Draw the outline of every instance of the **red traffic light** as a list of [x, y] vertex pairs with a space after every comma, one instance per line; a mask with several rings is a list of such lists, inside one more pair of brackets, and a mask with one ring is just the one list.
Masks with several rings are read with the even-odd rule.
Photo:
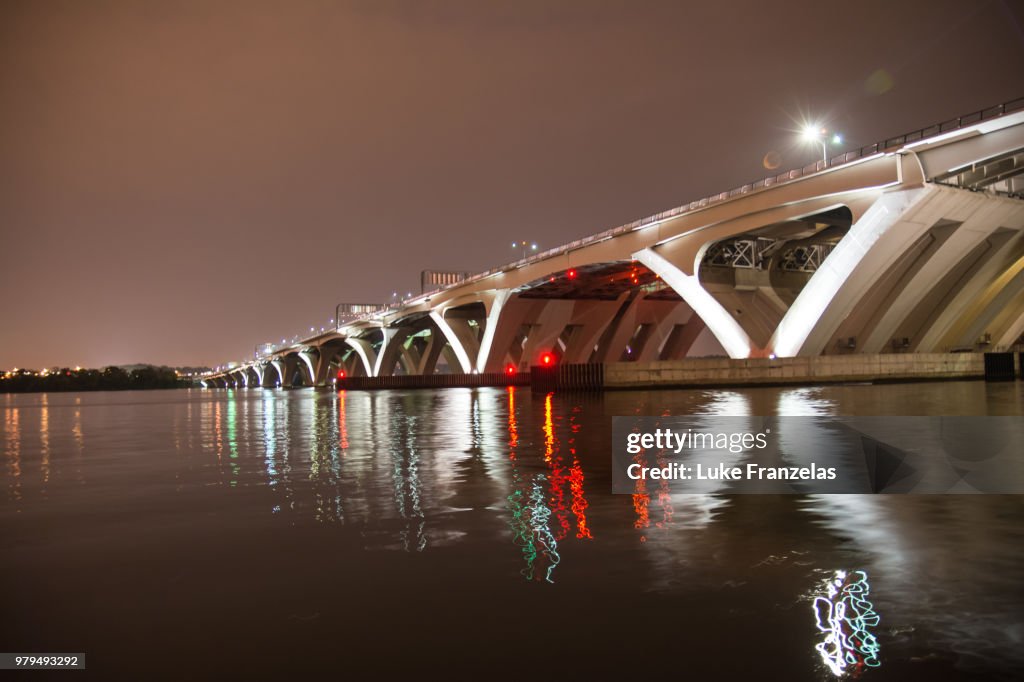
[[575, 269], [569, 269], [566, 274], [569, 280], [570, 279], [571, 280], [576, 278], [578, 273]]
[[550, 366], [554, 364], [554, 357], [552, 353], [546, 352], [541, 355], [541, 366]]
[[344, 379], [346, 377], [346, 373], [345, 370], [339, 370], [337, 374], [337, 377], [340, 381], [340, 379]]
[[516, 373], [516, 366], [510, 363], [506, 367], [506, 374], [507, 374], [511, 375]]

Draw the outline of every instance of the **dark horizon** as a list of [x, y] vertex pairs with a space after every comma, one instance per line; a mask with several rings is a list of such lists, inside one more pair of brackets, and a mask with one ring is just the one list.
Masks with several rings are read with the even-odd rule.
[[728, 8], [606, 2], [479, 7], [473, 4], [357, 3], [338, 5], [221, 2], [162, 5], [7, 2], [0, 9], [0, 121], [0, 245], [6, 257], [0, 276], [0, 368], [129, 365], [141, 358], [166, 366], [213, 366], [251, 355], [253, 346], [326, 324], [338, 302], [386, 301], [392, 291], [417, 291], [421, 269], [482, 270], [515, 259], [509, 242], [525, 238], [548, 248], [811, 161], [818, 152], [794, 140], [799, 117], [810, 113], [845, 134], [847, 150], [1024, 95], [1024, 16], [1020, 6], [995, 0], [966, 6], [959, 2], [739, 4]]

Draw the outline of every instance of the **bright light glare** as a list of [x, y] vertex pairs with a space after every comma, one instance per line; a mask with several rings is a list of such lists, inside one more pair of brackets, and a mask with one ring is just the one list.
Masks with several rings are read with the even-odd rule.
[[832, 143], [837, 145], [842, 143], [842, 136], [838, 133], [833, 135], [832, 139]]
[[805, 139], [810, 140], [818, 140], [821, 134], [821, 130], [820, 126], [816, 125], [811, 125], [809, 124], [804, 127], [802, 131], [802, 135]]

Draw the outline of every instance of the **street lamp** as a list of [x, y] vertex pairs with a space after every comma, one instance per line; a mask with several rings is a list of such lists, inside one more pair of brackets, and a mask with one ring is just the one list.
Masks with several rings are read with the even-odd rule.
[[522, 248], [522, 257], [524, 260], [527, 256], [528, 250], [536, 252], [539, 246], [535, 243], [524, 241], [512, 242], [512, 248]]
[[824, 166], [828, 166], [828, 144], [838, 145], [842, 143], [842, 136], [838, 133], [832, 133], [830, 138], [829, 131], [824, 127], [814, 124], [808, 124], [802, 131], [802, 137], [805, 141], [818, 143], [822, 146]]

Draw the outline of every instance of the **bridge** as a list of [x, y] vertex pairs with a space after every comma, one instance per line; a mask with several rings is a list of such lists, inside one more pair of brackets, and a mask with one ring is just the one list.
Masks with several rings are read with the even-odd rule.
[[692, 357], [781, 358], [841, 354], [930, 353], [1011, 347], [1024, 333], [1024, 97], [715, 195], [472, 276], [461, 273], [454, 283], [392, 305], [351, 305], [344, 316], [339, 305], [335, 327], [281, 344], [260, 347], [252, 360], [224, 366], [203, 378], [203, 386], [325, 386], [341, 378], [521, 373], [539, 365], [665, 361]]

